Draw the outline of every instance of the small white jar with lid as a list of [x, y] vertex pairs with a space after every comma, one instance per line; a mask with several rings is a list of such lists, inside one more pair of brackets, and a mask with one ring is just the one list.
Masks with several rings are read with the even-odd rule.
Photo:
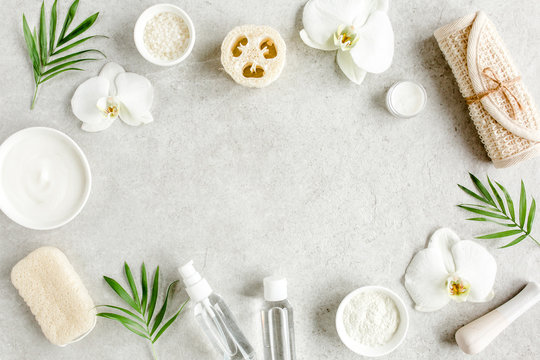
[[389, 112], [395, 116], [401, 118], [411, 118], [423, 111], [427, 102], [427, 94], [425, 88], [418, 82], [410, 80], [396, 82], [388, 91], [386, 97], [386, 105]]

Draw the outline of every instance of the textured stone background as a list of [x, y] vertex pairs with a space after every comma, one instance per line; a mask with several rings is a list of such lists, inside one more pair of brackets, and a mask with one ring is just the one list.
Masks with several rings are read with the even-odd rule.
[[[468, 171], [483, 177], [488, 172], [518, 196], [519, 180], [523, 178], [530, 192], [540, 199], [540, 158], [501, 171], [493, 168], [480, 142], [454, 79], [431, 33], [438, 27], [480, 8], [496, 23], [533, 95], [540, 100], [540, 21], [540, 1], [393, 1], [390, 12], [396, 36], [395, 64], [383, 75], [368, 75], [362, 87], [348, 81], [334, 62], [334, 55], [306, 47], [298, 37], [304, 0], [245, 1], [191, 0], [171, 1], [189, 12], [197, 28], [197, 42], [190, 58], [176, 67], [160, 68], [147, 63], [136, 51], [131, 33], [138, 15], [157, 0], [112, 1], [108, 0], [81, 1], [78, 20], [96, 9], [102, 12], [93, 32], [110, 35], [110, 40], [95, 40], [94, 45], [106, 51], [109, 59], [149, 78], [155, 86], [154, 124], [134, 129], [117, 121], [109, 130], [95, 135], [82, 132], [70, 109], [70, 99], [77, 85], [97, 73], [102, 63], [91, 64], [87, 72], [67, 75], [44, 86], [35, 111], [28, 111], [32, 89], [32, 77], [21, 32], [21, 12], [25, 12], [33, 25], [38, 20], [39, 0], [4, 0], [0, 17], [1, 101], [0, 141], [16, 131], [31, 126], [49, 126], [65, 132], [81, 145], [87, 156], [94, 175], [92, 193], [86, 207], [74, 221], [58, 230], [41, 232], [24, 229], [0, 213], [0, 359], [151, 359], [146, 343], [117, 324], [102, 318], [85, 341], [60, 349], [46, 342], [30, 312], [9, 281], [10, 268], [24, 255], [42, 245], [56, 245], [67, 254], [97, 303], [119, 303], [100, 276], [120, 277], [124, 259], [136, 267], [144, 260], [149, 267], [160, 265], [166, 281], [177, 279], [176, 267], [192, 257], [218, 293], [225, 297], [257, 350], [261, 349], [258, 311], [262, 296], [262, 277], [273, 273], [284, 274], [290, 281], [290, 299], [295, 308], [298, 359], [356, 359], [338, 339], [333, 322], [340, 299], [361, 285], [376, 284], [391, 288], [403, 297], [410, 311], [410, 328], [406, 341], [389, 359], [465, 359], [453, 340], [454, 331], [509, 299], [530, 279], [540, 280], [540, 249], [528, 240], [511, 249], [497, 250], [498, 241], [480, 241], [496, 256], [499, 268], [493, 301], [483, 304], [453, 304], [435, 313], [416, 313], [401, 281], [406, 267], [414, 253], [423, 247], [432, 232], [442, 226], [451, 226], [465, 239], [492, 229], [463, 221], [467, 214], [454, 206], [468, 200], [455, 183], [468, 183]], [[287, 65], [280, 79], [264, 90], [240, 88], [220, 69], [220, 42], [233, 26], [247, 23], [268, 24], [279, 30], [288, 44]], [[532, 359], [540, 350], [540, 305], [507, 329], [478, 359]], [[157, 344], [162, 359], [217, 359], [198, 329], [189, 309]], [[424, 113], [411, 120], [396, 120], [384, 109], [384, 93], [395, 81], [409, 77], [425, 85], [430, 100]], [[69, 1], [60, 0], [62, 15]], [[187, 296], [179, 292], [177, 302]]]

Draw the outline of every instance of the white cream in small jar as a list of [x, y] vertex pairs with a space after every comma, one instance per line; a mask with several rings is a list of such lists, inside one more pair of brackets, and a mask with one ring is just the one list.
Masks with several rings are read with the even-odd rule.
[[89, 165], [83, 152], [73, 140], [61, 132], [50, 128], [36, 127], [22, 130], [9, 137], [0, 147], [0, 209], [10, 218], [21, 225], [32, 229], [43, 230], [55, 228], [63, 225], [70, 221], [81, 211], [89, 196], [91, 185], [91, 177]]
[[386, 97], [386, 104], [390, 113], [397, 117], [404, 118], [410, 118], [416, 116], [424, 109], [427, 102], [427, 95], [426, 91], [422, 85], [415, 81], [401, 81], [394, 84], [388, 91]]

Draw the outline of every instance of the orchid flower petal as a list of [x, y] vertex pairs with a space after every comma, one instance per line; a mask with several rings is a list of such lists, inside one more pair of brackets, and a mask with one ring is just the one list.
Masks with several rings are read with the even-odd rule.
[[433, 233], [430, 239], [428, 247], [436, 249], [440, 252], [443, 263], [448, 273], [454, 273], [456, 269], [452, 252], [452, 247], [461, 240], [451, 229], [447, 228], [441, 228]]
[[376, 10], [387, 12], [388, 12], [389, 6], [389, 0], [378, 0], [378, 1], [376, 5]]
[[345, 75], [352, 81], [357, 84], [361, 84], [366, 76], [366, 71], [358, 67], [353, 61], [349, 51], [345, 52], [346, 51], [338, 51], [337, 56], [337, 62], [339, 66]]
[[116, 86], [115, 84], [115, 80], [118, 74], [123, 73], [125, 72], [124, 68], [118, 64], [113, 62], [109, 62], [103, 67], [99, 74], [100, 77], [104, 77], [109, 80], [110, 86], [109, 94], [107, 95], [111, 95], [113, 96], [117, 94]]
[[470, 283], [470, 291], [467, 300], [473, 302], [485, 302], [491, 300], [494, 294], [492, 290], [495, 281], [497, 266], [494, 257], [482, 246], [470, 240], [463, 240], [451, 247], [456, 268], [456, 273]]
[[133, 73], [119, 73], [116, 78], [117, 97], [121, 102], [124, 107], [126, 107], [133, 116], [137, 116], [146, 113], [150, 110], [153, 100], [153, 88], [148, 79], [140, 75]]
[[139, 116], [140, 121], [144, 124], [147, 124], [153, 122], [153, 117], [150, 112], [148, 112]]
[[370, 12], [375, 9], [373, 0], [311, 0], [304, 6], [303, 17], [303, 21], [304, 29], [309, 37], [314, 43], [319, 45], [324, 48], [330, 48], [333, 44], [333, 35], [339, 25], [351, 25], [355, 23], [363, 24], [369, 16]]
[[101, 123], [103, 117], [101, 112], [96, 105], [100, 98], [108, 96], [110, 84], [106, 78], [102, 77], [93, 77], [84, 82], [76, 89], [71, 101], [72, 110], [75, 116], [84, 123], [93, 124]]
[[300, 36], [304, 43], [309, 46], [316, 49], [326, 51], [332, 51], [337, 49], [338, 47], [332, 42], [328, 42], [324, 44], [319, 44], [313, 41], [309, 36], [305, 30], [304, 29], [300, 31]]
[[138, 126], [142, 124], [143, 124], [143, 122], [141, 118], [141, 114], [132, 112], [124, 103], [121, 103], [120, 108], [120, 112], [119, 117], [122, 121], [128, 125], [133, 126]]
[[113, 118], [101, 117], [101, 118], [98, 122], [92, 123], [87, 123], [83, 122], [81, 126], [82, 130], [89, 132], [98, 132], [106, 129], [110, 127], [115, 120], [115, 118]]
[[358, 40], [356, 44], [350, 51], [353, 59], [357, 66], [371, 73], [379, 73], [383, 72], [389, 68], [392, 62], [394, 50], [394, 36], [393, 29], [387, 14], [381, 11], [375, 11], [369, 17], [363, 26], [357, 29], [357, 34]]
[[413, 258], [406, 271], [405, 276], [405, 286], [416, 305], [415, 307], [418, 311], [429, 312], [438, 310], [445, 306], [450, 300], [447, 292], [445, 286], [448, 274], [444, 266], [440, 251], [434, 248], [428, 248], [418, 252]]

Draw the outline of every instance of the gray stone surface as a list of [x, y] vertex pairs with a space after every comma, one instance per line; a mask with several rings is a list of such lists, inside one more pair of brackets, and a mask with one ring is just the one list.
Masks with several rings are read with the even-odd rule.
[[[160, 265], [166, 281], [177, 279], [176, 267], [191, 258], [230, 305], [258, 351], [261, 347], [258, 313], [262, 295], [262, 277], [274, 273], [286, 275], [290, 283], [290, 299], [295, 308], [298, 357], [302, 359], [357, 359], [338, 339], [333, 322], [340, 299], [361, 285], [376, 284], [391, 288], [403, 297], [410, 311], [410, 329], [405, 342], [389, 359], [465, 359], [453, 340], [454, 332], [462, 325], [491, 310], [514, 295], [530, 279], [540, 280], [540, 249], [529, 240], [511, 249], [497, 250], [498, 241], [481, 241], [496, 257], [499, 268], [493, 301], [483, 304], [452, 304], [435, 313], [417, 313], [403, 286], [402, 275], [413, 254], [424, 246], [431, 232], [442, 226], [451, 226], [465, 239], [489, 229], [463, 221], [467, 215], [454, 205], [467, 200], [455, 183], [468, 183], [467, 173], [488, 174], [506, 184], [517, 197], [521, 177], [535, 196], [540, 198], [540, 158], [503, 170], [494, 169], [480, 143], [454, 79], [431, 33], [438, 27], [477, 9], [485, 10], [498, 27], [535, 98], [540, 99], [540, 21], [540, 1], [393, 1], [390, 14], [397, 38], [394, 65], [383, 75], [368, 75], [362, 87], [349, 82], [335, 64], [334, 55], [306, 47], [299, 38], [303, 0], [247, 1], [190, 0], [172, 1], [190, 13], [198, 32], [194, 51], [186, 62], [167, 69], [148, 64], [136, 51], [131, 32], [138, 15], [156, 0], [81, 1], [79, 16], [98, 10], [102, 13], [93, 31], [109, 35], [111, 39], [94, 41], [111, 59], [149, 78], [155, 86], [154, 123], [135, 129], [117, 121], [109, 130], [94, 135], [82, 132], [68, 105], [75, 88], [81, 81], [96, 74], [103, 63], [90, 65], [87, 72], [67, 75], [44, 86], [35, 111], [28, 111], [33, 83], [21, 32], [21, 12], [25, 12], [33, 25], [37, 20], [39, 1], [3, 0], [1, 16], [1, 104], [0, 141], [16, 131], [31, 126], [49, 126], [65, 132], [81, 145], [89, 160], [94, 176], [92, 193], [86, 207], [76, 219], [58, 230], [41, 232], [24, 229], [0, 213], [0, 356], [1, 360], [38, 359], [151, 359], [146, 342], [111, 321], [100, 319], [94, 331], [82, 342], [59, 349], [46, 341], [28, 309], [9, 281], [10, 268], [21, 258], [39, 246], [54, 245], [66, 252], [97, 303], [119, 303], [100, 276], [120, 277], [124, 259], [136, 267], [144, 260], [149, 267]], [[240, 88], [220, 69], [219, 44], [231, 27], [246, 23], [269, 24], [280, 31], [288, 46], [287, 65], [280, 79], [264, 90]], [[540, 305], [507, 329], [478, 359], [532, 359], [540, 350]], [[194, 322], [190, 308], [157, 344], [161, 359], [217, 359]], [[409, 77], [425, 85], [430, 100], [425, 111], [415, 119], [395, 120], [384, 108], [383, 96], [393, 82]], [[60, 0], [61, 13], [65, 14], [68, 0]], [[183, 291], [175, 299], [186, 299]]]

